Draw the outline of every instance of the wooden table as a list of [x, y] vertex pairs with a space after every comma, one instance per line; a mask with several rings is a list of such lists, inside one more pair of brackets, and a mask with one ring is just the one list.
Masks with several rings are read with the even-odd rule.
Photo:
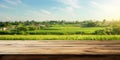
[[0, 60], [38, 60], [42, 59], [47, 60], [74, 60], [72, 59], [79, 60], [97, 60], [95, 59], [100, 60], [106, 60], [104, 59], [109, 60], [107, 59], [111, 60], [116, 59], [116, 60], [120, 60], [120, 41], [79, 41], [69, 40], [71, 41], [65, 40], [67, 41], [61, 40], [35, 40], [37, 41], [29, 40], [30, 41], [26, 40], [25, 41], [15, 40], [17, 41], [9, 40], [10, 41], [5, 40], [1, 40], [0, 43]]

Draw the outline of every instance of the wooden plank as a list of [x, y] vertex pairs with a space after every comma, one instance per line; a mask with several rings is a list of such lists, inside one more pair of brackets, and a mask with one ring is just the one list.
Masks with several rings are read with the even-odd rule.
[[119, 59], [120, 55], [0, 55], [0, 60], [120, 60], [120, 57]]
[[119, 56], [120, 52], [120, 41], [77, 41], [69, 40], [71, 41], [67, 40], [69, 41], [65, 40], [43, 40], [35, 41], [31, 40], [29, 41], [25, 40], [25, 41], [18, 40], [14, 41], [10, 40], [9, 41], [5, 40], [1, 40], [0, 43], [0, 54], [5, 54], [3, 55], [10, 54], [50, 54], [54, 55], [56, 54], [63, 55], [67, 54], [80, 55], [103, 55], [108, 54], [113, 55], [113, 54], [117, 55], [118, 54]]

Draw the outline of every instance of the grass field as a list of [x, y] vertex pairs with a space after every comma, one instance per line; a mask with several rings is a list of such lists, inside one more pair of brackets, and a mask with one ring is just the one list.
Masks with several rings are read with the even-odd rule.
[[[56, 31], [69, 32], [73, 32], [77, 31], [78, 32], [82, 32], [91, 33], [97, 30], [104, 29], [106, 27], [82, 27], [75, 25], [52, 25], [54, 26], [49, 28], [54, 30], [55, 28]], [[49, 31], [49, 30], [48, 29], [48, 31]]]
[[70, 35], [79, 34], [77, 35], [82, 34], [82, 32], [85, 34], [91, 34], [95, 32], [97, 30], [103, 29], [106, 27], [83, 27], [85, 28], [81, 27], [77, 27], [73, 26], [75, 27], [71, 26], [58, 26], [60, 27], [56, 26], [54, 26], [46, 29], [42, 29], [34, 31], [29, 31], [32, 35], [32, 33], [35, 34], [48, 35]]
[[120, 35], [0, 35], [0, 40], [120, 40]]
[[[0, 40], [120, 40], [120, 35], [90, 35], [97, 30], [103, 29], [107, 27], [81, 27], [73, 25], [63, 25], [65, 26], [61, 25], [55, 25], [53, 26], [48, 28], [32, 31], [27, 31], [32, 33], [34, 34], [19, 35], [14, 34], [16, 35], [0, 35]], [[85, 32], [85, 34], [83, 34], [83, 35], [78, 32]]]

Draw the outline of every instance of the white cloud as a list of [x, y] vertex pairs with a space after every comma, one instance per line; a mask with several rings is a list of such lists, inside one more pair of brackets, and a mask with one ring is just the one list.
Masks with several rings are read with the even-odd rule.
[[4, 17], [7, 19], [5, 20], [9, 20], [9, 21], [13, 19], [11, 18], [13, 17], [9, 16]]
[[120, 0], [110, 0], [108, 1], [106, 0], [106, 2], [96, 2], [98, 1], [94, 2], [96, 1], [91, 1], [91, 4], [95, 7], [100, 9], [106, 12], [112, 12], [110, 13], [115, 12], [117, 11], [117, 13], [120, 8], [119, 5], [120, 7]]
[[97, 1], [91, 1], [92, 8], [93, 6], [95, 9], [97, 11], [94, 12], [98, 13], [100, 12], [96, 12], [99, 11], [101, 11], [101, 15], [108, 17], [111, 19], [114, 18], [120, 18], [120, 6], [119, 8], [120, 4], [120, 0], [107, 0], [103, 1], [105, 2], [101, 1], [95, 0]]
[[6, 2], [13, 5], [17, 5], [23, 2], [20, 0], [3, 0]]
[[42, 10], [29, 10], [23, 15], [31, 15], [35, 16], [46, 15], [52, 15], [51, 12], [48, 11], [44, 9], [40, 9]]
[[74, 8], [72, 7], [66, 7], [65, 11], [66, 10], [68, 12], [73, 12], [74, 10]]
[[76, 10], [77, 10], [81, 9], [80, 0], [57, 0], [58, 2], [63, 4], [65, 6], [63, 7], [56, 7], [55, 9], [62, 11], [61, 13], [66, 13], [64, 14], [68, 17], [72, 17], [70, 16], [75, 17], [77, 17], [78, 13], [77, 15]]
[[11, 9], [12, 9], [12, 8], [2, 4], [0, 4], [0, 8]]
[[0, 8], [10, 8], [8, 6], [1, 4], [0, 3]]
[[78, 3], [81, 1], [77, 0], [56, 0], [59, 2], [65, 5], [65, 6], [61, 8], [62, 7], [57, 7], [57, 9], [58, 9], [65, 12], [75, 14], [75, 10], [82, 8], [80, 7], [82, 6]]
[[52, 13], [46, 10], [42, 9], [41, 11], [42, 13], [50, 15]]
[[71, 7], [79, 9], [80, 7], [81, 9], [80, 3], [79, 5], [79, 0], [58, 0], [58, 1]]
[[43, 9], [39, 10], [29, 10], [23, 15], [25, 15], [25, 19], [28, 20], [43, 20], [41, 21], [46, 20], [56, 20], [56, 16], [49, 11], [45, 10], [46, 9]]
[[21, 0], [3, 0], [4, 2], [4, 4], [0, 4], [0, 8], [1, 8], [14, 9], [15, 9], [15, 5], [17, 7], [21, 7], [26, 8], [27, 6], [21, 2], [23, 1]]

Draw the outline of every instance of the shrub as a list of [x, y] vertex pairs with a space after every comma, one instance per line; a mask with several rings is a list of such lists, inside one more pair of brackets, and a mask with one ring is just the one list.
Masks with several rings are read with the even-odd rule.
[[113, 34], [112, 31], [114, 31], [110, 28], [105, 28], [107, 29], [97, 30], [92, 34], [101, 35], [109, 35]]

